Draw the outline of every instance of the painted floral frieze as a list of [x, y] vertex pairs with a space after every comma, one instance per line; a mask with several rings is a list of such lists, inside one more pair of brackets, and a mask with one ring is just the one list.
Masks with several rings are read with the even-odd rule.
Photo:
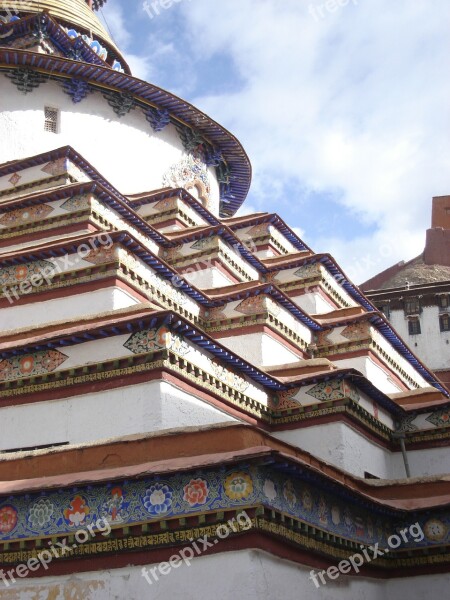
[[85, 524], [86, 519], [90, 512], [90, 509], [84, 497], [78, 495], [73, 498], [74, 499], [70, 502], [70, 506], [64, 510], [64, 516], [66, 520], [70, 527], [79, 527]]
[[188, 502], [190, 506], [201, 506], [205, 504], [208, 498], [209, 493], [208, 482], [204, 479], [198, 478], [196, 479], [192, 479], [184, 488], [184, 492], [183, 499]]
[[173, 493], [173, 489], [167, 484], [158, 482], [153, 485], [147, 490], [143, 499], [143, 505], [151, 516], [156, 517], [160, 517], [168, 515], [172, 513]]
[[434, 513], [401, 514], [387, 511], [377, 512], [376, 508], [337, 495], [335, 491], [316, 487], [314, 483], [268, 467], [246, 467], [237, 465], [227, 471], [199, 471], [166, 475], [163, 480], [159, 477], [103, 484], [75, 491], [68, 489], [49, 491], [45, 494], [27, 494], [0, 500], [0, 540], [4, 541], [70, 534], [77, 528], [95, 524], [98, 518], [106, 518], [112, 527], [142, 523], [174, 517], [179, 517], [251, 506], [263, 505], [334, 535], [361, 543], [379, 543], [381, 547], [385, 546], [389, 537], [401, 530], [402, 525], [419, 522], [425, 534], [423, 541], [411, 541], [409, 545], [414, 548], [450, 543], [450, 511], [441, 510]]

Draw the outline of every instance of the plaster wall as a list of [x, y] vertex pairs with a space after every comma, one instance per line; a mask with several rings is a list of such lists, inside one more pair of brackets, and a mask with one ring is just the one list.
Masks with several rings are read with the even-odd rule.
[[291, 297], [291, 300], [298, 306], [306, 312], [311, 315], [318, 314], [325, 314], [334, 310], [335, 308], [332, 303], [325, 300], [322, 295], [316, 292], [309, 292], [304, 294]]
[[[34, 240], [23, 242], [19, 244], [8, 245], [0, 249], [0, 255], [4, 255], [16, 252], [23, 251], [28, 248], [32, 248], [38, 245], [44, 245], [56, 242], [61, 241], [61, 234], [57, 235], [51, 235], [51, 229], [48, 232], [48, 237], [46, 236], [46, 232], [43, 232], [42, 238], [40, 238], [38, 243]], [[84, 229], [80, 224], [80, 229], [73, 232], [64, 234], [64, 241], [83, 235], [93, 234], [93, 232], [87, 229]]]
[[[0, 163], [27, 157], [67, 145], [71, 145], [120, 191], [128, 194], [161, 188], [163, 176], [173, 165], [179, 163], [185, 156], [181, 141], [174, 126], [169, 124], [162, 132], [154, 133], [140, 108], [119, 119], [99, 92], [92, 93], [80, 103], [74, 104], [71, 99], [56, 82], [47, 82], [42, 84], [30, 94], [24, 95], [5, 76], [0, 76], [0, 95], [2, 102], [0, 117], [0, 137], [3, 141], [0, 151]], [[46, 106], [58, 109], [60, 113], [60, 123], [57, 134], [44, 131], [44, 110]], [[214, 169], [208, 168], [211, 187], [211, 210], [217, 214], [219, 201], [219, 188]]]
[[0, 440], [0, 452], [10, 449], [25, 448], [68, 442], [72, 444], [93, 442], [98, 440], [158, 431], [179, 427], [201, 426], [236, 420], [219, 410], [166, 382], [154, 381], [152, 382], [47, 402], [1, 408], [0, 415], [2, 426], [2, 434]]
[[342, 576], [317, 589], [309, 578], [311, 569], [280, 559], [258, 550], [245, 550], [195, 558], [189, 566], [182, 564], [150, 585], [142, 575], [142, 567], [132, 566], [125, 568], [30, 580], [20, 580], [13, 588], [1, 590], [2, 600], [82, 600], [140, 600], [147, 599], [196, 600], [199, 596], [199, 587], [217, 600], [229, 600], [236, 597], [242, 600], [382, 600], [400, 598], [411, 600], [428, 600], [432, 594], [444, 598], [448, 596], [448, 578], [444, 575], [436, 575], [388, 580]]
[[[445, 474], [450, 476], [450, 459], [448, 447], [424, 449], [412, 451], [407, 448], [407, 455], [412, 477], [419, 477]], [[392, 453], [392, 470], [394, 478], [399, 476], [403, 477], [405, 472], [401, 453]]]
[[364, 477], [365, 470], [378, 477], [390, 479], [392, 475], [391, 466], [391, 453], [368, 439], [346, 424], [340, 423], [327, 424], [294, 430], [288, 430], [274, 433], [274, 437], [294, 445], [327, 462], [359, 477]]
[[[405, 468], [401, 452], [392, 452], [380, 446], [346, 424], [340, 423], [331, 423], [295, 430], [277, 432], [272, 435], [277, 438], [305, 450], [314, 456], [322, 459], [358, 477], [364, 477], [364, 473], [368, 472], [382, 479], [401, 479], [406, 477]], [[417, 477], [450, 473], [450, 460], [448, 454], [448, 448], [433, 448], [414, 451], [407, 450], [412, 477]]]
[[217, 338], [222, 344], [252, 364], [260, 368], [298, 362], [301, 358], [289, 350], [282, 344], [268, 335], [263, 333], [241, 334], [234, 336], [220, 338], [220, 333], [218, 333]]
[[438, 306], [425, 306], [420, 314], [421, 334], [410, 335], [408, 329], [408, 322], [403, 310], [395, 310], [391, 311], [390, 318], [391, 323], [415, 354], [430, 368], [434, 370], [449, 368], [450, 362], [450, 331], [444, 332], [440, 332], [439, 313], [440, 315]]
[[[35, 302], [31, 304], [19, 305], [13, 304], [0, 310], [0, 329], [4, 331], [15, 329], [22, 329], [37, 326], [43, 326], [48, 323], [60, 321], [67, 321], [88, 316], [125, 308], [137, 304], [138, 300], [119, 288], [112, 287], [105, 289], [79, 294], [41, 302]], [[14, 302], [14, 296], [10, 295], [10, 300]]]
[[181, 273], [181, 277], [185, 279], [194, 286], [200, 289], [206, 289], [217, 288], [231, 285], [234, 283], [231, 276], [227, 277], [221, 270], [214, 266], [202, 269], [199, 263], [198, 268], [192, 266]]
[[374, 362], [368, 357], [352, 357], [354, 358], [342, 359], [334, 358], [332, 362], [340, 368], [352, 368], [358, 370], [383, 392], [387, 394], [403, 391], [399, 384], [398, 384], [388, 375], [390, 374]]

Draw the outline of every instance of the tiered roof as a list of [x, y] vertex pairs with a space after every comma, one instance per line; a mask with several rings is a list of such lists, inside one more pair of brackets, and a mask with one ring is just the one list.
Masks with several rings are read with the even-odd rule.
[[[189, 104], [164, 91], [132, 77], [93, 14], [104, 2], [75, 0], [63, 11], [61, 2], [31, 2], [32, 9], [1, 26], [0, 68], [22, 92], [51, 80], [59, 82], [76, 104], [93, 90], [101, 92], [120, 118], [122, 109], [140, 108], [156, 133], [170, 122], [176, 125], [186, 153], [215, 168], [221, 196], [219, 217], [185, 188], [166, 188], [125, 196], [74, 149], [67, 147], [0, 164], [0, 411], [22, 409], [39, 431], [17, 430], [16, 437], [35, 441], [13, 447], [0, 440], [0, 564], [11, 566], [25, 562], [49, 542], [72, 535], [79, 526], [93, 525], [102, 515], [113, 527], [104, 545], [93, 541], [74, 547], [64, 561], [52, 563], [49, 574], [101, 569], [107, 555], [109, 567], [160, 561], [194, 538], [216, 535], [220, 525], [245, 510], [252, 522], [249, 531], [238, 529], [212, 552], [255, 547], [304, 564], [327, 564], [375, 543], [385, 548], [389, 535], [404, 525], [419, 523], [427, 535], [372, 563], [367, 574], [385, 577], [448, 569], [450, 557], [443, 547], [450, 543], [449, 478], [372, 482], [363, 480], [302, 450], [300, 435], [288, 444], [282, 436], [331, 423], [344, 427], [387, 452], [399, 452], [401, 436], [411, 450], [449, 444], [450, 395], [329, 254], [315, 254], [278, 215], [264, 213], [234, 218], [249, 189], [251, 170], [245, 151], [232, 135]], [[77, 24], [98, 34], [109, 54], [92, 40], [67, 29]], [[57, 411], [63, 405], [71, 415], [63, 432], [58, 429]], [[128, 436], [128, 421], [139, 424]]]
[[[292, 560], [304, 561], [304, 547], [335, 558], [347, 553], [349, 546], [383, 540], [383, 532], [399, 522], [427, 521], [425, 510], [433, 506], [442, 521], [450, 520], [442, 501], [450, 491], [445, 481], [387, 483], [382, 487], [355, 479], [290, 445], [275, 439], [279, 432], [321, 424], [324, 419], [351, 424], [360, 434], [393, 451], [397, 446], [396, 431], [407, 435], [410, 448], [450, 437], [436, 419], [450, 408], [448, 393], [411, 352], [389, 324], [328, 255], [316, 255], [277, 215], [263, 214], [220, 221], [184, 189], [167, 189], [125, 198], [70, 147], [48, 153], [0, 166], [0, 282], [3, 293], [0, 308], [5, 330], [0, 343], [0, 402], [3, 407], [87, 396], [94, 390], [113, 390], [162, 380], [170, 381], [236, 422], [227, 426], [212, 425], [187, 433], [181, 421], [179, 429], [79, 446], [18, 451], [0, 457], [0, 492], [8, 496], [8, 506], [17, 513], [17, 526], [1, 536], [10, 546], [3, 548], [2, 561], [15, 562], [13, 547], [24, 539], [36, 543], [23, 515], [41, 498], [58, 508], [75, 496], [87, 499], [89, 486], [95, 485], [97, 497], [90, 497], [90, 514], [98, 514], [102, 499], [113, 484], [130, 497], [146, 493], [162, 475], [169, 489], [175, 490], [180, 479], [201, 478], [206, 487], [224, 485], [219, 510], [206, 503], [189, 510], [174, 501], [165, 521], [156, 521], [151, 536], [142, 513], [123, 513], [123, 520], [114, 524], [110, 547], [120, 565], [125, 544], [156, 545], [158, 556], [165, 556], [165, 545], [156, 543], [163, 523], [170, 522], [169, 546], [186, 531], [186, 518], [208, 516], [211, 531], [221, 523], [223, 512], [248, 509], [257, 536], [275, 535], [294, 544], [289, 554]], [[294, 501], [306, 483], [313, 499], [351, 505], [355, 521], [379, 523], [379, 533], [369, 535], [366, 525], [352, 532], [303, 512], [299, 513]], [[252, 363], [252, 348], [242, 341], [237, 352], [233, 340], [244, 340], [248, 334], [279, 343], [291, 354], [289, 363]], [[397, 392], [383, 391], [374, 376], [339, 362], [370, 355], [396, 385]], [[83, 297], [112, 288], [125, 291], [132, 300], [129, 306], [113, 309], [92, 303], [86, 310]], [[98, 471], [102, 456], [126, 443], [126, 461]], [[191, 275], [215, 270], [230, 279], [227, 285], [209, 286]], [[234, 476], [247, 481], [249, 493], [237, 504], [228, 488]], [[67, 535], [71, 527], [65, 520], [58, 525], [47, 523], [37, 537]], [[303, 301], [312, 294], [328, 302], [328, 308], [311, 315]], [[417, 546], [408, 548], [410, 568], [428, 568]], [[286, 500], [264, 497], [264, 481], [270, 479]], [[33, 314], [30, 324], [12, 323], [7, 314], [21, 306], [24, 320]], [[394, 553], [390, 560], [377, 565], [394, 574], [402, 559]], [[143, 447], [165, 448], [143, 464]], [[203, 451], [186, 450], [193, 435], [202, 440]], [[58, 320], [45, 307], [58, 306]], [[424, 547], [433, 556], [433, 542], [429, 539]], [[80, 560], [82, 555], [75, 552], [70, 560]], [[439, 489], [439, 502], [431, 495]]]

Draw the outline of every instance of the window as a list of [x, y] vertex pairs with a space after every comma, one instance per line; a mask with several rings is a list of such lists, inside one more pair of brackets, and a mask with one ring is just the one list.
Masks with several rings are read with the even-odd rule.
[[0, 453], [5, 454], [20, 452], [27, 452], [45, 449], [50, 449], [69, 445], [69, 442], [64, 442], [56, 443], [37, 446], [14, 448], [4, 450], [0, 450]]
[[380, 310], [383, 312], [387, 319], [390, 319], [390, 304], [385, 304], [380, 307]]
[[419, 298], [413, 297], [405, 299], [405, 310], [406, 314], [419, 314], [420, 312], [420, 305]]
[[449, 298], [448, 294], [443, 294], [438, 296], [438, 302], [440, 310], [448, 310], [449, 308], [450, 303], [449, 302]]
[[380, 479], [379, 477], [369, 472], [365, 471], [364, 474], [364, 478], [367, 479]]
[[48, 132], [54, 133], [58, 133], [58, 123], [59, 111], [56, 109], [48, 107], [45, 107], [44, 112], [45, 117], [44, 126], [44, 130]]
[[440, 330], [443, 331], [450, 331], [450, 316], [447, 314], [443, 314], [445, 315], [440, 316], [439, 321], [440, 319]]
[[408, 321], [408, 325], [409, 335], [416, 335], [421, 334], [421, 328], [419, 319], [411, 319]]

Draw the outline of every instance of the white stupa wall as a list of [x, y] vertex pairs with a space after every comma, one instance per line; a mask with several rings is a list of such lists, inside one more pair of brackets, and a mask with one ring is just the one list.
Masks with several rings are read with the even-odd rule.
[[[314, 456], [327, 462], [357, 477], [364, 477], [366, 472], [382, 479], [402, 479], [406, 477], [405, 465], [401, 451], [393, 452], [376, 443], [347, 424], [338, 422], [298, 429], [281, 431], [273, 433], [274, 437], [308, 452]], [[434, 448], [415, 450], [411, 450], [407, 448], [407, 455], [412, 477], [419, 477], [437, 475], [449, 472], [450, 468], [447, 448]]]
[[[92, 93], [80, 103], [74, 104], [71, 99], [56, 82], [43, 83], [31, 93], [25, 94], [19, 92], [9, 79], [0, 73], [0, 93], [1, 101], [0, 124], [0, 138], [2, 142], [0, 149], [0, 163], [36, 155], [69, 144], [88, 161], [112, 184], [124, 194], [131, 194], [163, 188], [163, 176], [175, 165], [186, 157], [181, 141], [174, 126], [170, 124], [161, 132], [155, 133], [138, 107], [120, 119], [99, 92]], [[59, 122], [57, 134], [44, 131], [44, 110], [46, 106], [59, 110]], [[219, 187], [214, 168], [208, 168], [211, 191], [209, 209], [217, 215], [219, 204]]]
[[157, 380], [151, 382], [56, 400], [1, 408], [2, 435], [0, 441], [0, 451], [64, 443], [68, 442], [72, 444], [87, 443], [130, 435], [156, 432], [177, 427], [202, 426], [234, 421], [232, 417], [186, 392], [166, 382]]
[[70, 295], [69, 291], [65, 297], [42, 301], [36, 301], [25, 304], [18, 304], [13, 291], [8, 287], [9, 306], [0, 309], [0, 328], [3, 332], [14, 329], [24, 329], [32, 327], [41, 327], [48, 323], [69, 321], [129, 307], [139, 303], [139, 300], [120, 288], [110, 287], [104, 289]]
[[340, 368], [352, 368], [358, 370], [374, 384], [378, 389], [387, 394], [396, 393], [403, 390], [399, 384], [390, 376], [389, 372], [377, 364], [369, 357], [362, 356], [343, 359], [334, 358], [333, 363]]
[[252, 364], [261, 368], [298, 362], [301, 358], [296, 354], [287, 348], [284, 344], [265, 333], [255, 333], [247, 334], [243, 333], [235, 336], [227, 336], [221, 337], [219, 332], [216, 337], [222, 344], [241, 357]]
[[319, 292], [308, 292], [301, 295], [291, 296], [291, 300], [300, 308], [309, 314], [314, 315], [314, 314], [321, 315], [335, 310], [335, 307], [331, 301], [327, 301]]
[[[258, 550], [235, 551], [206, 556], [198, 556], [187, 564], [175, 560], [178, 552], [174, 549], [174, 568], [161, 567], [165, 575], [161, 575], [150, 585], [143, 576], [141, 566], [129, 566], [125, 568], [32, 579], [22, 579], [8, 589], [3, 586], [1, 593], [2, 600], [49, 600], [53, 598], [82, 598], [86, 600], [139, 600], [148, 599], [195, 600], [203, 593], [212, 594], [216, 600], [229, 600], [236, 597], [242, 600], [336, 600], [382, 600], [400, 598], [411, 600], [428, 600], [432, 589], [432, 594], [445, 599], [448, 595], [448, 579], [440, 574], [410, 578], [392, 579], [379, 579], [356, 576], [341, 575], [335, 580], [326, 579], [327, 583], [317, 588], [310, 578], [311, 568], [280, 559]], [[159, 566], [148, 564], [146, 570]]]

